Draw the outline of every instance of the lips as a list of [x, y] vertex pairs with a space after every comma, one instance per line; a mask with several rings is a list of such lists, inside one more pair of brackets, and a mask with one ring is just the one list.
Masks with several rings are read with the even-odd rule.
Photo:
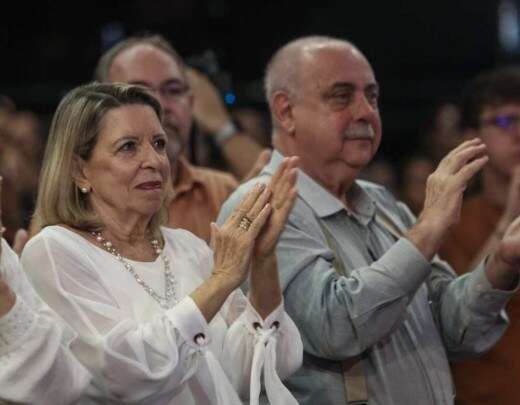
[[162, 182], [160, 181], [152, 181], [148, 182], [141, 183], [135, 188], [142, 190], [161, 190], [162, 188]]

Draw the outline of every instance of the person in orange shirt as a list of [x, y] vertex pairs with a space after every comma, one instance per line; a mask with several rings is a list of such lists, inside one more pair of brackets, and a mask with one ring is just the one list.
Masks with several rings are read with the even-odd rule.
[[148, 88], [160, 103], [164, 113], [163, 126], [169, 137], [169, 147], [168, 154], [172, 168], [175, 196], [170, 206], [168, 226], [186, 229], [208, 242], [210, 235], [210, 223], [216, 219], [221, 205], [238, 185], [237, 180], [230, 174], [193, 165], [188, 160], [186, 151], [194, 118], [206, 132], [211, 133], [237, 178], [248, 177], [249, 170], [258, 171], [258, 167], [268, 162], [269, 154], [261, 154], [262, 148], [251, 138], [242, 134], [233, 126], [230, 115], [225, 108], [216, 90], [205, 76], [187, 67], [184, 61], [165, 38], [159, 35], [147, 35], [128, 38], [110, 48], [100, 57], [95, 72], [96, 80], [102, 82], [122, 82], [142, 85]]
[[[462, 110], [461, 125], [466, 138], [480, 137], [486, 145], [489, 162], [482, 170], [480, 190], [463, 203], [460, 222], [453, 227], [440, 252], [442, 258], [448, 260], [459, 274], [468, 272], [498, 246], [508, 225], [520, 214], [520, 67], [505, 67], [481, 74], [470, 83], [464, 95], [461, 106]], [[520, 349], [518, 345], [520, 338], [520, 297], [515, 294], [508, 305], [507, 310], [510, 320], [510, 326], [498, 344], [481, 358], [452, 364], [457, 396], [457, 405], [480, 405], [485, 404], [518, 405], [517, 385], [520, 380]]]

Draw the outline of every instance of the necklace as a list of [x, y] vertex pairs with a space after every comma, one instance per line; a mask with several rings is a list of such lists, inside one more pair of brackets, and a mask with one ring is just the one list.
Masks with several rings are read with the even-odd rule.
[[159, 245], [159, 242], [156, 238], [149, 241], [156, 254], [160, 256], [164, 265], [165, 289], [165, 295], [160, 295], [145, 282], [137, 273], [131, 264], [126, 261], [124, 257], [120, 254], [110, 241], [109, 241], [99, 232], [93, 231], [91, 233], [107, 252], [115, 256], [115, 257], [134, 278], [139, 285], [156, 301], [160, 304], [162, 308], [167, 309], [172, 308], [178, 301], [176, 290], [177, 282], [173, 274], [170, 270], [169, 260], [164, 253], [162, 254], [162, 250]]

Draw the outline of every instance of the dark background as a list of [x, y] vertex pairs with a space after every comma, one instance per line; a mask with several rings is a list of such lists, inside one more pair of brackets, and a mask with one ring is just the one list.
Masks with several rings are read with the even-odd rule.
[[481, 70], [517, 60], [515, 50], [505, 51], [499, 40], [499, 6], [515, 5], [516, 0], [490, 1], [481, 0], [393, 1], [313, 1], [163, 0], [132, 0], [128, 1], [38, 2], [10, 2], [2, 5], [0, 36], [1, 61], [0, 66], [0, 93], [11, 97], [20, 109], [30, 109], [48, 118], [63, 94], [72, 87], [90, 80], [95, 63], [102, 50], [121, 37], [147, 30], [160, 32], [167, 37], [184, 57], [207, 72], [223, 91], [233, 91], [238, 105], [264, 106], [261, 85], [263, 69], [270, 55], [285, 42], [300, 35], [325, 34], [346, 38], [357, 44], [371, 62], [381, 86], [381, 111], [384, 125], [383, 152], [392, 160], [397, 160], [414, 147], [419, 129], [433, 106], [442, 100], [456, 100], [466, 81]]

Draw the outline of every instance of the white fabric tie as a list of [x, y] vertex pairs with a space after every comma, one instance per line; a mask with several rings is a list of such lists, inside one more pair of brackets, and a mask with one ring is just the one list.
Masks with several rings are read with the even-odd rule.
[[[202, 336], [196, 337], [196, 346], [190, 345], [189, 351], [191, 355], [197, 356], [196, 372], [193, 379], [188, 383], [194, 388], [197, 386], [197, 389], [192, 389], [197, 404], [232, 405], [242, 405], [241, 400], [229, 381], [221, 365], [212, 352], [208, 350], [209, 340]], [[218, 387], [215, 386], [215, 381], [219, 381]]]
[[254, 348], [251, 377], [250, 392], [250, 405], [258, 405], [261, 386], [261, 374], [263, 367], [265, 386], [268, 400], [271, 405], [298, 405], [298, 403], [286, 387], [282, 383], [276, 371], [276, 340], [273, 336], [278, 329], [274, 326], [266, 330], [259, 327], [254, 327], [259, 336]]

